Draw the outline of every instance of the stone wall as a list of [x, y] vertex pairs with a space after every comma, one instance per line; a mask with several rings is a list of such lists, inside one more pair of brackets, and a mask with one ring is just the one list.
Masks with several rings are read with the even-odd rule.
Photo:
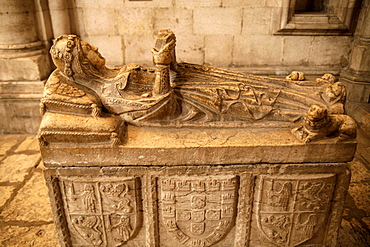
[[124, 64], [135, 63], [145, 66], [153, 66], [150, 49], [154, 46], [154, 39], [160, 29], [172, 29], [177, 37], [177, 58], [179, 62], [185, 62], [208, 65], [257, 74], [264, 74], [285, 76], [294, 70], [302, 71], [309, 75], [321, 75], [325, 73], [333, 73], [347, 83], [349, 101], [367, 104], [370, 100], [370, 65], [368, 57], [370, 53], [369, 28], [369, 0], [327, 0], [329, 15], [319, 15], [315, 14], [297, 15], [292, 10], [295, 0], [117, 0], [5, 0], [0, 3], [0, 29], [2, 33], [0, 39], [0, 119], [0, 133], [35, 133], [40, 120], [37, 110], [42, 91], [42, 87], [51, 70], [48, 52], [52, 39], [66, 33], [74, 33], [99, 48], [110, 67], [120, 66]]
[[0, 28], [1, 32], [0, 39], [0, 134], [19, 133], [36, 133], [41, 119], [39, 112], [39, 107], [40, 97], [42, 96], [43, 86], [52, 69], [48, 51], [49, 44], [48, 40], [52, 37], [52, 31], [48, 23], [48, 9], [47, 2], [43, 1], [23, 0], [8, 0], [0, 2]]
[[151, 53], [154, 37], [160, 29], [172, 29], [177, 37], [177, 57], [180, 62], [186, 62], [211, 65], [219, 67], [231, 67], [249, 72], [263, 74], [286, 74], [293, 70], [299, 69], [312, 74], [319, 74], [327, 72], [338, 74], [349, 58], [351, 44], [353, 40], [352, 36], [310, 36], [274, 35], [276, 22], [280, 21], [280, 14], [286, 1], [272, 0], [258, 0], [254, 1], [236, 0], [154, 0], [150, 1], [108, 0], [104, 1], [96, 0], [76, 0], [68, 6], [73, 25], [72, 32], [76, 33], [85, 40], [99, 47], [101, 52], [107, 59], [107, 63], [112, 66], [116, 66], [129, 63], [135, 63], [151, 66]]

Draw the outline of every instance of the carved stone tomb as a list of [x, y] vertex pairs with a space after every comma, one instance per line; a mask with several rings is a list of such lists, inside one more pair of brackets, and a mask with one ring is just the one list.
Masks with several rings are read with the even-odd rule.
[[158, 35], [152, 52], [155, 68], [151, 69], [132, 64], [113, 69], [107, 68], [97, 48], [83, 41], [75, 35], [63, 35], [55, 40], [50, 52], [57, 68], [47, 81], [41, 103], [43, 117], [38, 136], [45, 165], [45, 177], [48, 185], [60, 246], [183, 246], [191, 247], [226, 246], [335, 246], [350, 178], [350, 170], [346, 163], [352, 160], [356, 147], [356, 123], [343, 112], [347, 89], [333, 75], [327, 74], [315, 81], [308, 81], [302, 72], [295, 71], [285, 79], [256, 76], [212, 67], [176, 62], [175, 48], [176, 39], [171, 30], [161, 30]]

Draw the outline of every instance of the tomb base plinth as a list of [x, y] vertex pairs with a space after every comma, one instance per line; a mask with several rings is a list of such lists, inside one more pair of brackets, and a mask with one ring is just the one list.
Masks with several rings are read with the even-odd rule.
[[356, 147], [355, 141], [338, 142], [335, 138], [302, 143], [286, 128], [253, 127], [227, 128], [193, 128], [189, 127], [175, 128], [138, 127], [128, 126], [123, 144], [112, 147], [109, 141], [99, 143], [91, 141], [85, 144], [81, 135], [79, 142], [69, 143], [62, 138], [52, 138], [40, 147], [45, 165], [45, 176], [49, 190], [60, 246], [255, 246], [335, 246], [350, 179], [350, 170], [346, 163], [352, 160]]

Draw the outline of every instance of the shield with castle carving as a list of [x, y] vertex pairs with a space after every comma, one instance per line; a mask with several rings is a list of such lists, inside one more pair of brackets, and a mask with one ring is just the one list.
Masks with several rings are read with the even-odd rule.
[[138, 178], [92, 178], [88, 180], [62, 178], [64, 198], [64, 203], [66, 206], [67, 219], [73, 245], [80, 246], [120, 246], [125, 244], [137, 234], [142, 224], [141, 206], [140, 181]]
[[239, 179], [235, 176], [212, 176], [212, 178], [202, 177], [181, 177], [171, 178], [173, 177], [161, 178], [160, 183], [161, 203], [160, 207], [163, 222], [169, 232], [180, 242], [186, 246], [197, 246], [201, 247], [210, 246], [222, 240], [229, 232], [235, 223], [237, 200], [237, 192], [239, 184]]
[[303, 176], [261, 176], [260, 184], [261, 192], [258, 197], [257, 209], [258, 227], [269, 241], [279, 246], [296, 246], [316, 237], [322, 232], [325, 232], [325, 226], [328, 219], [332, 197], [335, 188], [336, 178], [335, 174], [316, 174], [311, 176], [307, 175]]

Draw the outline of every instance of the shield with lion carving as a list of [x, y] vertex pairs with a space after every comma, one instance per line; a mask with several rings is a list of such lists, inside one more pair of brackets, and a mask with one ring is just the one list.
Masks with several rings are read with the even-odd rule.
[[73, 246], [119, 246], [125, 244], [136, 236], [141, 227], [142, 222], [141, 193], [140, 182], [139, 178], [130, 177], [124, 178], [92, 178], [88, 180], [78, 179], [62, 178], [64, 198], [67, 207], [68, 225], [72, 238], [72, 242]]
[[260, 182], [261, 194], [260, 192], [257, 207], [258, 227], [266, 238], [271, 242], [278, 246], [296, 246], [312, 239], [320, 232], [325, 231], [325, 227], [330, 208], [330, 204], [335, 186], [336, 180], [335, 174], [317, 174], [310, 176], [262, 176]]

